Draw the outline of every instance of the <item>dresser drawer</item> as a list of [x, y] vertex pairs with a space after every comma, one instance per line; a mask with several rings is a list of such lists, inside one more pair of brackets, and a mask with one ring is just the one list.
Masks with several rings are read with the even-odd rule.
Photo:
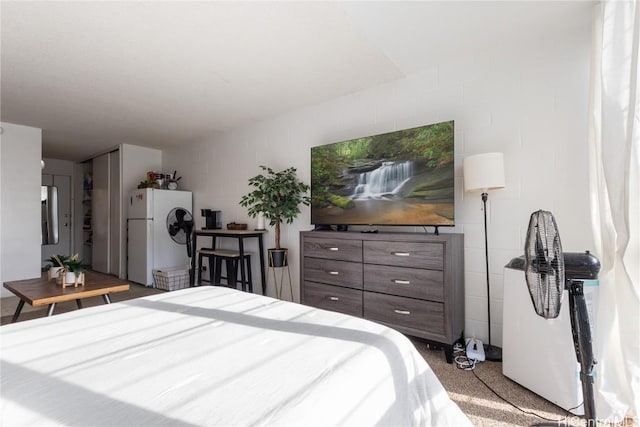
[[398, 326], [405, 329], [423, 332], [438, 335], [445, 335], [444, 314], [444, 308], [442, 303], [431, 302], [403, 297], [387, 295], [370, 292], [364, 292], [363, 299], [363, 313], [365, 318], [387, 324], [393, 326]]
[[363, 249], [365, 263], [421, 268], [443, 270], [444, 268], [444, 244], [436, 242], [404, 242], [382, 241], [365, 241]]
[[388, 294], [408, 297], [440, 302], [444, 302], [444, 272], [440, 270], [430, 270], [402, 267], [389, 266], [369, 264], [364, 264], [364, 290], [378, 292]]
[[312, 257], [336, 260], [358, 262], [362, 262], [362, 240], [352, 240], [325, 238], [318, 238], [308, 237], [304, 239], [303, 253], [305, 257]]
[[315, 258], [304, 257], [303, 280], [336, 285], [359, 289], [362, 289], [363, 283], [363, 268], [361, 263], [330, 260]]
[[304, 303], [311, 306], [352, 315], [362, 317], [363, 313], [362, 308], [362, 291], [358, 290], [329, 285], [320, 284], [309, 282], [304, 282]]

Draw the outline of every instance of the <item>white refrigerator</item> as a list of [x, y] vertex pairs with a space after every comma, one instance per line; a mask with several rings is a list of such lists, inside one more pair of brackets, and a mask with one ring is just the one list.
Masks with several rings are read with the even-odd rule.
[[192, 214], [192, 192], [186, 191], [151, 189], [146, 188], [133, 191], [129, 198], [127, 226], [128, 226], [127, 254], [128, 280], [149, 286], [153, 286], [152, 270], [157, 269], [184, 266], [189, 266], [186, 244], [176, 243], [169, 233], [167, 225], [167, 218], [174, 208], [182, 208]]

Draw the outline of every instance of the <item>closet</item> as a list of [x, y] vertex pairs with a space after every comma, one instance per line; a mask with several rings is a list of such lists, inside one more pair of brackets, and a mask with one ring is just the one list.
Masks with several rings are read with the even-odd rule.
[[[122, 144], [108, 152], [96, 156], [86, 162], [85, 170], [91, 170], [91, 197], [90, 201], [91, 235], [90, 255], [92, 269], [100, 272], [117, 276], [122, 279], [126, 279], [126, 246], [126, 236], [128, 196], [131, 191], [137, 188], [138, 183], [144, 180], [147, 172], [161, 170], [162, 155], [160, 150], [126, 144]], [[87, 253], [89, 247], [84, 247]]]
[[101, 272], [120, 276], [120, 240], [119, 231], [121, 226], [120, 179], [120, 149], [96, 157], [92, 160], [93, 178], [93, 184], [91, 204], [92, 208], [92, 222], [93, 242], [91, 248], [92, 269]]

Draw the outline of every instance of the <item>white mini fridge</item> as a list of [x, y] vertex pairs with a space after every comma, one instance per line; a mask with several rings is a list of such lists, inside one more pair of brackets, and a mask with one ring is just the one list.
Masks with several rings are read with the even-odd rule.
[[[504, 375], [560, 407], [577, 415], [584, 415], [584, 406], [579, 406], [582, 401], [582, 387], [579, 375], [580, 367], [575, 353], [570, 320], [568, 291], [565, 291], [559, 316], [555, 319], [544, 319], [536, 314], [526, 283], [524, 271], [505, 267], [504, 272], [503, 326], [502, 366]], [[584, 280], [584, 293], [590, 319], [592, 336], [594, 336], [595, 313], [597, 301], [598, 280]]]
[[133, 191], [129, 199], [127, 227], [128, 225], [127, 256], [128, 280], [149, 286], [153, 286], [152, 270], [189, 265], [189, 260], [186, 245], [170, 235], [169, 230], [169, 222], [174, 218], [177, 209], [184, 209], [191, 218], [192, 206], [192, 192], [186, 191], [151, 189], [147, 188]]

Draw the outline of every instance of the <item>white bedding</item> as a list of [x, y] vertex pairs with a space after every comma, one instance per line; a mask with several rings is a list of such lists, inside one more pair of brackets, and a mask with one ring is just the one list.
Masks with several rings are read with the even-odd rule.
[[166, 293], [0, 327], [1, 353], [0, 426], [86, 425], [97, 426], [306, 425], [438, 425], [472, 425], [451, 400], [427, 364], [406, 337], [386, 327], [365, 320], [225, 288], [204, 286]]

